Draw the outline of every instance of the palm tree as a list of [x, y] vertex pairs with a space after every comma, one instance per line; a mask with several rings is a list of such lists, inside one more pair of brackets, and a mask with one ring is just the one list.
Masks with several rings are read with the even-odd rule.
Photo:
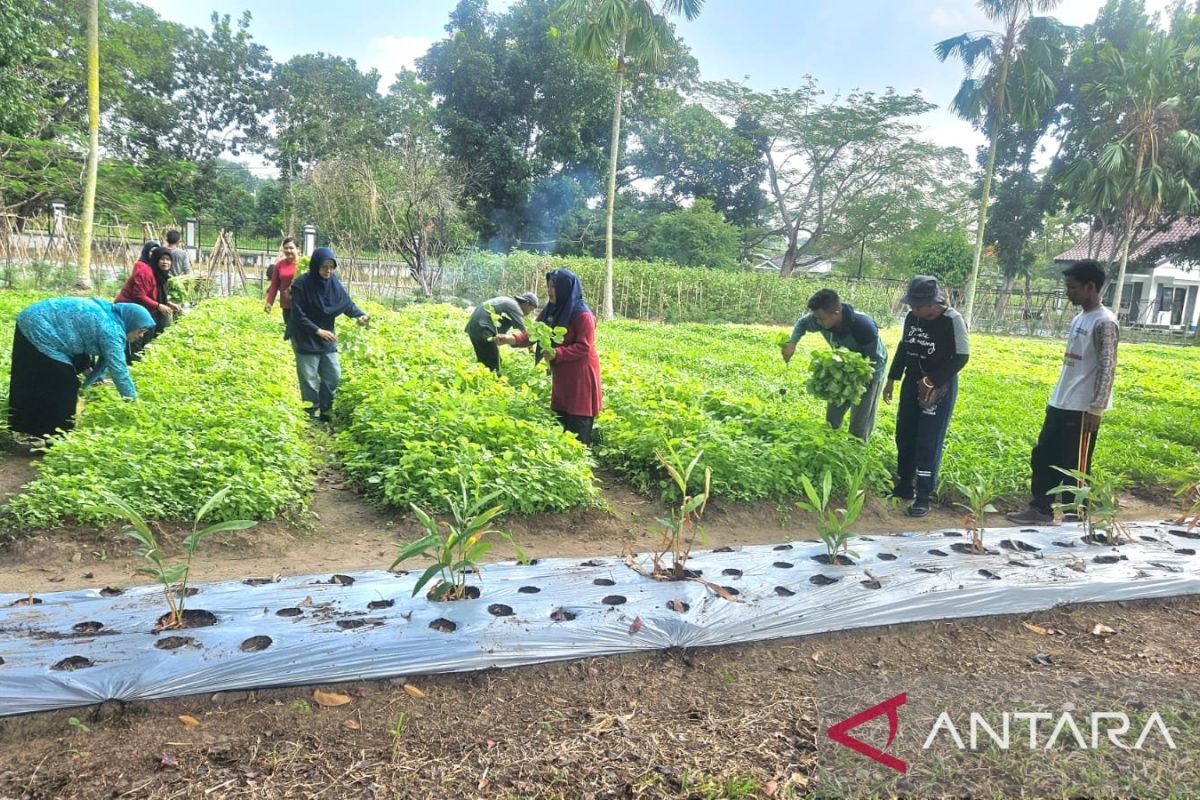
[[562, 0], [557, 9], [558, 13], [578, 22], [573, 33], [572, 45], [575, 50], [589, 60], [608, 63], [615, 58], [616, 90], [612, 121], [606, 208], [606, 264], [603, 315], [605, 319], [613, 319], [613, 227], [617, 165], [620, 146], [620, 132], [625, 73], [630, 66], [655, 70], [661, 67], [667, 47], [674, 42], [674, 36], [665, 16], [682, 14], [690, 21], [699, 16], [704, 0], [662, 0], [657, 4], [649, 0]]
[[78, 290], [91, 290], [90, 265], [99, 151], [99, 55], [98, 32], [99, 0], [89, 0], [87, 9], [88, 51], [88, 70], [87, 77], [88, 97], [89, 143], [87, 171], [82, 216], [82, 227], [79, 260], [75, 285]]
[[1187, 128], [1188, 102], [1193, 102], [1200, 89], [1188, 67], [1200, 54], [1200, 45], [1189, 46], [1163, 31], [1139, 30], [1124, 49], [1109, 43], [1097, 53], [1097, 79], [1081, 86], [1081, 91], [1093, 106], [1093, 112], [1072, 131], [1083, 139], [1090, 155], [1073, 164], [1066, 175], [1079, 187], [1080, 204], [1102, 212], [1117, 212], [1120, 233], [1119, 262], [1111, 307], [1120, 310], [1131, 242], [1140, 226], [1155, 224], [1165, 207], [1184, 214], [1200, 206], [1191, 177], [1200, 162], [1200, 135]]
[[954, 113], [983, 130], [990, 142], [984, 174], [972, 267], [965, 287], [962, 313], [967, 323], [971, 323], [999, 135], [1010, 119], [1033, 125], [1056, 94], [1056, 88], [1045, 67], [1045, 41], [1062, 37], [1066, 29], [1051, 18], [1034, 16], [1035, 11], [1047, 12], [1059, 4], [1059, 0], [978, 0], [978, 4], [988, 19], [1001, 24], [1003, 30], [965, 33], [935, 44], [935, 54], [941, 62], [954, 55], [964, 63], [966, 75], [950, 107]]

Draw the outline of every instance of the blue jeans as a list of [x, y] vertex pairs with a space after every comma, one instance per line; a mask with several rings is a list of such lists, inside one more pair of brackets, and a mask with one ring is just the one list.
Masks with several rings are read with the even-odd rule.
[[936, 406], [922, 410], [918, 402], [916, 380], [906, 377], [902, 383], [896, 421], [897, 471], [895, 493], [897, 497], [909, 498], [915, 495], [915, 499], [929, 501], [936, 488], [946, 435], [956, 399], [958, 379], [956, 374], [950, 381], [948, 392]]
[[340, 380], [341, 370], [337, 352], [323, 353], [304, 353], [295, 351], [296, 364], [302, 400], [308, 404], [307, 412], [311, 415], [327, 414], [332, 407], [334, 397]]

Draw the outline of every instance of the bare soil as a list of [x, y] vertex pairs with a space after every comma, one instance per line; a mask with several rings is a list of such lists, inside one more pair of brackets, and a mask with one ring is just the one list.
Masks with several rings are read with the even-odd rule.
[[[413, 676], [378, 682], [314, 687], [344, 695], [346, 704], [322, 708], [312, 687], [272, 689], [96, 707], [0, 720], [0, 798], [448, 798], [655, 798], [796, 797], [818, 792], [816, 699], [826, 679], [892, 675], [1050, 674], [1195, 675], [1200, 671], [1200, 596], [1165, 600], [1067, 607], [1044, 613], [872, 628], [760, 644], [589, 660], [459, 675]], [[198, 581], [386, 568], [398, 544], [417, 533], [413, 519], [373, 509], [331, 471], [318, 476], [310, 528], [275, 521], [207, 545], [192, 567]], [[39, 531], [0, 554], [0, 591], [32, 592], [136, 583], [131, 541], [116, 528]], [[609, 510], [508, 520], [505, 525], [530, 556], [602, 555], [654, 546], [653, 520], [662, 508], [602, 475]], [[706, 518], [709, 546], [813, 539], [814, 531], [802, 515], [766, 504], [713, 506]], [[957, 527], [961, 515], [941, 508], [919, 521], [874, 500], [856, 529], [876, 533]], [[32, 476], [29, 459], [0, 458], [0, 495], [14, 491]], [[1129, 519], [1162, 519], [1169, 507], [1128, 498]], [[1093, 636], [1097, 622], [1112, 627], [1116, 636]], [[1023, 622], [1061, 633], [1042, 636]], [[495, 558], [512, 557], [498, 546]]]

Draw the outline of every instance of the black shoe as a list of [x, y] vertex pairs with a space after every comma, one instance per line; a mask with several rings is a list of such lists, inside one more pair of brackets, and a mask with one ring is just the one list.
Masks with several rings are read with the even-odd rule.
[[1078, 513], [1069, 512], [1062, 514], [1062, 523], [1078, 523], [1083, 521], [1081, 516]]
[[1033, 506], [1029, 506], [1026, 510], [1021, 512], [1008, 514], [1007, 519], [1011, 522], [1019, 524], [1039, 525], [1040, 524], [1052, 524], [1054, 521], [1053, 513], [1047, 512]]
[[907, 515], [911, 517], [924, 517], [930, 512], [930, 502], [926, 499], [917, 499], [906, 510]]
[[894, 499], [908, 501], [912, 501], [915, 495], [913, 489], [906, 489], [899, 487], [895, 487], [886, 495], [890, 499]]
[[323, 423], [330, 423], [332, 418], [330, 412], [321, 412], [318, 416], [318, 420]]

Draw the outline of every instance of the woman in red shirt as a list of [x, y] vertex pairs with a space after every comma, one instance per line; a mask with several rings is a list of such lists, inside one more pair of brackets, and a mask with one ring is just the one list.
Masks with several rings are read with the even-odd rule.
[[[591, 444], [594, 419], [602, 409], [602, 386], [597, 352], [595, 346], [595, 317], [583, 299], [580, 281], [571, 270], [560, 269], [547, 272], [548, 301], [537, 320], [554, 327], [565, 327], [567, 332], [558, 346], [536, 353], [549, 362], [552, 379], [551, 405], [565, 431], [572, 433], [584, 444]], [[522, 346], [530, 345], [528, 335], [524, 331], [513, 334], [496, 336], [495, 343]]]
[[298, 249], [294, 237], [288, 236], [282, 240], [281, 251], [283, 257], [275, 264], [270, 276], [269, 288], [266, 296], [264, 309], [266, 313], [270, 313], [277, 295], [278, 297], [284, 323], [285, 332], [290, 319], [292, 306], [291, 295], [291, 285], [296, 276], [296, 272], [298, 261]]
[[149, 332], [141, 341], [143, 346], [170, 324], [172, 315], [183, 311], [180, 306], [168, 300], [167, 283], [171, 275], [171, 254], [169, 249], [162, 247], [154, 240], [145, 244], [131, 274], [115, 299], [115, 303], [133, 303], [141, 306], [150, 312], [156, 323], [155, 330]]

